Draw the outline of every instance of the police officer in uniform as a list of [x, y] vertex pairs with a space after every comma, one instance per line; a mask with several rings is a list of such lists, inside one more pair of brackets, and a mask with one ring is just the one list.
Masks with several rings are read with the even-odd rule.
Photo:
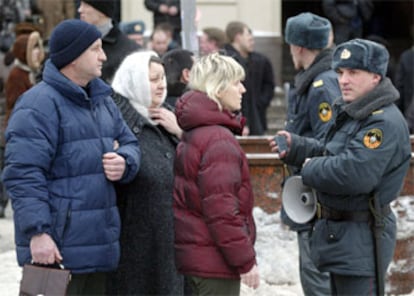
[[[313, 188], [317, 191], [318, 205], [317, 218], [311, 238], [311, 258], [320, 271], [330, 272], [332, 295], [383, 295], [384, 274], [392, 258], [396, 242], [396, 218], [388, 205], [398, 196], [409, 165], [411, 150], [408, 129], [404, 118], [395, 103], [399, 96], [398, 92], [389, 79], [385, 77], [389, 57], [389, 53], [383, 46], [369, 40], [355, 39], [339, 45], [334, 51], [332, 68], [337, 71], [342, 97], [334, 103], [334, 121], [323, 141], [302, 137], [285, 131], [278, 132], [287, 137], [289, 149], [280, 155], [286, 163], [302, 166], [301, 174], [305, 185]], [[277, 145], [271, 140], [272, 151], [278, 151]]]
[[[285, 129], [298, 135], [321, 139], [325, 133], [332, 117], [332, 102], [341, 96], [336, 73], [331, 68], [333, 50], [330, 46], [329, 41], [332, 26], [328, 19], [316, 15], [308, 12], [291, 17], [287, 21], [285, 32], [285, 40], [289, 45], [292, 59], [295, 69], [299, 71], [294, 80], [294, 86], [289, 91], [287, 122]], [[304, 224], [297, 224], [290, 220], [282, 207], [282, 221], [298, 234], [300, 277], [303, 291], [305, 295], [330, 295], [330, 289], [329, 274], [320, 272], [315, 266], [310, 258], [309, 240], [314, 220]], [[300, 173], [300, 167], [289, 166], [289, 175], [296, 175]]]

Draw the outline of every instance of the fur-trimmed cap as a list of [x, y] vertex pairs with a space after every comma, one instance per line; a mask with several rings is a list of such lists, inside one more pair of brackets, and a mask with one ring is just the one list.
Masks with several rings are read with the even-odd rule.
[[386, 74], [389, 58], [389, 54], [386, 48], [381, 44], [371, 41], [363, 39], [354, 39], [338, 45], [335, 50], [333, 55], [332, 66], [333, 69], [344, 68], [359, 69], [378, 74], [384, 77]]
[[[28, 65], [32, 70], [36, 70], [40, 69], [42, 61], [44, 60], [45, 56], [43, 45], [43, 42], [38, 31], [34, 31], [29, 34], [20, 34], [16, 39], [13, 45], [12, 50], [14, 57], [18, 59], [22, 63]], [[36, 47], [39, 49], [39, 53], [37, 59], [33, 59], [32, 55], [33, 51]]]
[[145, 23], [141, 20], [136, 20], [138, 21], [125, 22], [121, 23], [120, 26], [121, 31], [128, 35], [129, 34], [138, 34], [143, 35], [145, 31]]
[[329, 20], [325, 18], [319, 16], [312, 13], [306, 12], [307, 13], [302, 13], [293, 17], [288, 18], [286, 25], [285, 32], [285, 41], [289, 44], [295, 45], [310, 49], [321, 49], [325, 48], [328, 44], [329, 36], [332, 26]]

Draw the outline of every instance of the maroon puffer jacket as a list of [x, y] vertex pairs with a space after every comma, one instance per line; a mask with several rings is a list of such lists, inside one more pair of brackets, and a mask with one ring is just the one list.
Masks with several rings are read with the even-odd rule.
[[250, 180], [248, 163], [244, 153], [233, 133], [241, 133], [244, 121], [239, 117], [226, 111], [221, 112], [216, 103], [209, 99], [204, 93], [196, 91], [189, 91], [177, 102], [176, 109], [177, 120], [184, 133], [181, 141], [177, 148], [174, 171], [175, 175], [174, 196], [175, 242], [176, 264], [179, 272], [190, 275], [211, 278], [227, 278], [238, 279], [242, 273], [249, 271], [256, 262], [254, 249], [255, 233], [255, 226], [252, 214], [254, 199]]

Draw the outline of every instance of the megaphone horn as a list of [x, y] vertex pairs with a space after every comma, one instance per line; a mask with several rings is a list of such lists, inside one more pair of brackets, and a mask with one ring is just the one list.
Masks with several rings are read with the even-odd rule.
[[311, 220], [315, 215], [317, 207], [317, 200], [316, 195], [313, 189], [304, 185], [301, 176], [290, 176], [285, 182], [282, 194], [282, 204], [284, 208], [286, 213], [291, 220], [297, 223], [302, 224], [307, 222]]

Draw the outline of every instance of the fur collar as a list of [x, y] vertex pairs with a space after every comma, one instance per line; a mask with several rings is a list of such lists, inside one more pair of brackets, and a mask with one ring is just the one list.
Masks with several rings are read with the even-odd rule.
[[323, 72], [327, 71], [331, 69], [332, 55], [333, 51], [334, 50], [330, 49], [323, 50], [316, 56], [314, 61], [309, 68], [298, 73], [295, 77], [295, 86], [299, 95], [303, 95], [309, 87], [311, 83], [312, 83], [316, 76]]
[[397, 101], [399, 97], [399, 93], [392, 83], [389, 78], [385, 77], [375, 88], [364, 96], [350, 103], [346, 104], [341, 97], [339, 104], [343, 104], [343, 110], [351, 117], [357, 120], [361, 120], [366, 118], [375, 111], [384, 106], [388, 105]]

